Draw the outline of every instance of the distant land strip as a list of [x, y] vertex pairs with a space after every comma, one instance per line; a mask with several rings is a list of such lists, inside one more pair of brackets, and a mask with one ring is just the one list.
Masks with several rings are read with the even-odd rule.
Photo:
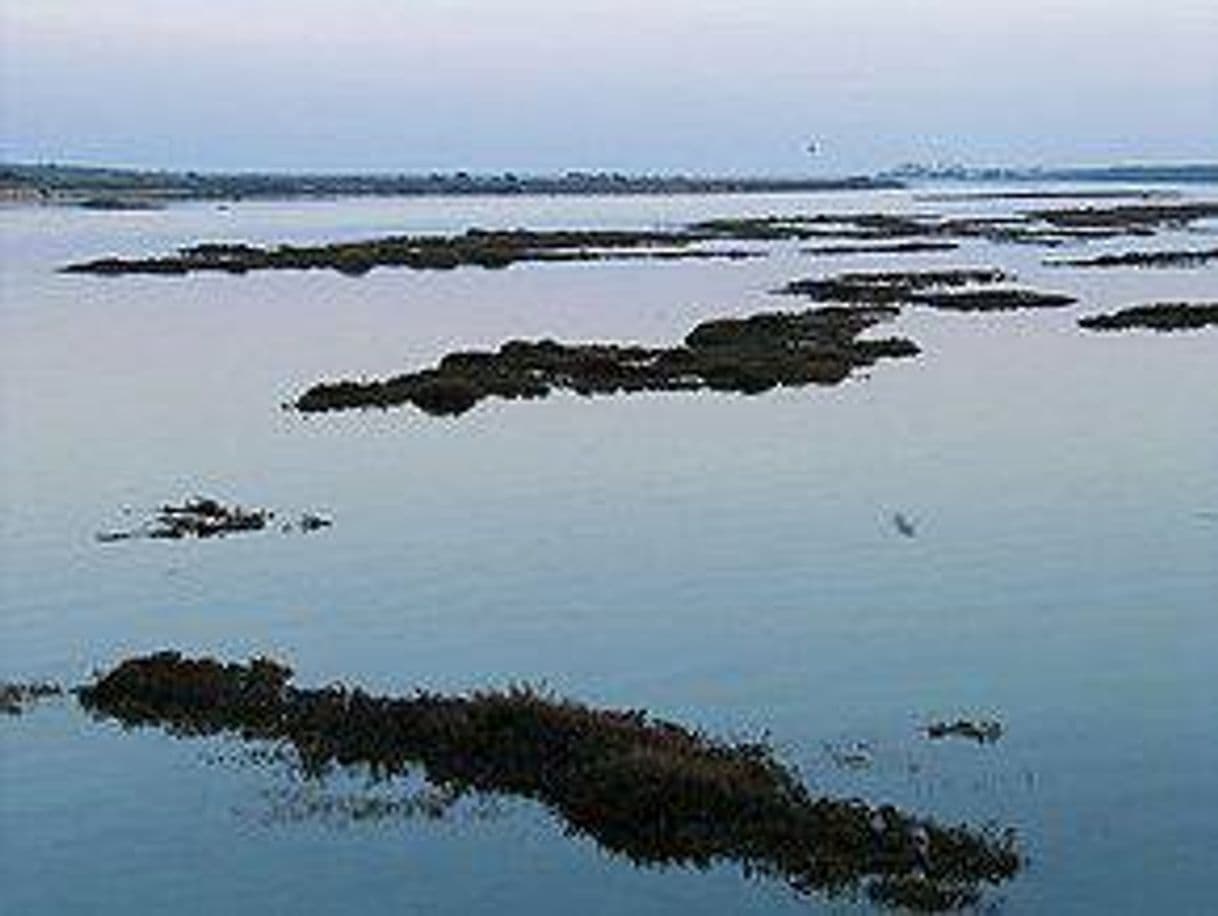
[[154, 171], [47, 164], [0, 164], [0, 200], [24, 200], [76, 204], [101, 209], [135, 209], [178, 200], [363, 196], [580, 195], [642, 195], [786, 193], [833, 191], [898, 189], [906, 186], [899, 179], [864, 176], [830, 177], [741, 177], [668, 174], [641, 175], [599, 171], [569, 171], [551, 176], [510, 173], [479, 174], [462, 171], [424, 174], [352, 173], [287, 173], [257, 172], [229, 173]]

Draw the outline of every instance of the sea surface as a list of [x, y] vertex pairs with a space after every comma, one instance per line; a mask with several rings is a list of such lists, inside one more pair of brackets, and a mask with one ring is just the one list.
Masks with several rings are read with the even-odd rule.
[[[483, 227], [674, 227], [703, 217], [857, 211], [980, 214], [1035, 208], [1043, 201], [929, 201], [918, 191], [734, 197], [370, 199], [182, 204], [147, 213], [8, 206], [0, 212], [0, 678], [80, 683], [127, 656], [167, 647], [234, 660], [265, 652], [290, 663], [306, 687], [340, 680], [382, 692], [465, 691], [527, 682], [596, 705], [639, 709], [729, 738], [764, 739], [819, 792], [895, 804], [944, 821], [1014, 827], [1028, 868], [984, 899], [1000, 913], [1213, 913], [1218, 817], [1218, 331], [1094, 334], [1075, 327], [1081, 315], [1149, 301], [1218, 300], [1218, 268], [1085, 270], [1042, 266], [1045, 256], [1215, 244], [1217, 226], [1055, 250], [972, 241], [949, 254], [813, 257], [784, 241], [759, 260], [571, 263], [430, 272], [380, 268], [360, 278], [319, 271], [165, 277], [62, 275], [58, 266], [104, 255], [145, 255], [200, 241], [305, 242]], [[13, 914], [701, 914], [865, 913], [867, 903], [798, 897], [782, 883], [743, 876], [737, 867], [640, 869], [573, 835], [538, 805], [506, 797], [471, 800], [442, 817], [345, 817], [343, 801], [368, 789], [358, 776], [311, 786], [227, 739], [187, 740], [92, 720], [67, 698], [0, 721], [0, 911]], [[492, 347], [511, 337], [675, 343], [702, 318], [802, 306], [770, 291], [792, 279], [845, 269], [992, 266], [1011, 268], [1027, 286], [1077, 294], [1076, 308], [980, 315], [911, 308], [877, 333], [911, 336], [925, 351], [915, 360], [884, 361], [838, 386], [786, 389], [758, 396], [707, 393], [485, 402], [460, 418], [431, 418], [411, 408], [302, 416], [281, 406], [320, 379], [384, 375], [425, 366], [453, 348]], [[275, 510], [283, 520], [311, 510], [333, 517], [334, 527], [310, 534], [269, 532], [210, 540], [98, 542], [94, 537], [196, 493]], [[1005, 732], [994, 744], [927, 740], [931, 720], [997, 718]], [[914, 538], [894, 528], [895, 512], [915, 523]], [[1185, 192], [1214, 200], [1218, 187]]]

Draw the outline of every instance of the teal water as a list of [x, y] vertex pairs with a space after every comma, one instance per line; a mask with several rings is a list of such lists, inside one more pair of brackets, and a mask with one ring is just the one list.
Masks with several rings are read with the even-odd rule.
[[[165, 647], [237, 658], [260, 651], [290, 659], [304, 685], [341, 679], [384, 691], [471, 689], [527, 680], [594, 704], [640, 708], [726, 736], [767, 737], [813, 786], [948, 819], [1015, 826], [1030, 867], [987, 899], [1008, 913], [1210, 912], [1218, 831], [1218, 723], [1212, 661], [1218, 637], [1218, 332], [1094, 335], [1073, 326], [1078, 315], [1146, 301], [1218, 299], [1218, 270], [1047, 270], [1042, 249], [973, 243], [948, 255], [813, 258], [784, 243], [756, 261], [518, 265], [505, 271], [289, 273], [163, 278], [59, 276], [57, 265], [104, 254], [140, 254], [200, 240], [315, 240], [483, 226], [665, 226], [717, 215], [895, 209], [972, 213], [1007, 204], [922, 202], [905, 192], [758, 198], [400, 200], [203, 204], [135, 214], [20, 207], [1, 210], [0, 677], [78, 682], [129, 654]], [[541, 809], [508, 798], [460, 807], [450, 818], [358, 823], [284, 817], [273, 801], [284, 774], [214, 757], [232, 746], [119, 730], [56, 702], [0, 724], [0, 906], [12, 913], [418, 912], [761, 913], [867, 911], [866, 906], [796, 898], [782, 885], [743, 878], [735, 868], [639, 870], [569, 836]], [[991, 265], [1013, 268], [1028, 285], [1078, 294], [1081, 305], [1057, 312], [974, 316], [908, 309], [890, 329], [924, 346], [918, 360], [883, 363], [840, 386], [750, 396], [686, 394], [485, 404], [453, 421], [404, 410], [300, 417], [279, 406], [320, 377], [382, 374], [428, 363], [454, 347], [492, 346], [513, 335], [671, 342], [704, 317], [798, 306], [767, 292], [790, 279], [843, 268]], [[290, 512], [324, 509], [336, 525], [312, 536], [268, 534], [197, 543], [94, 543], [93, 535], [153, 506], [198, 492]], [[997, 716], [1007, 732], [995, 746], [928, 742], [918, 730], [933, 717]], [[1086, 250], [1205, 245], [1213, 235], [1181, 232]], [[870, 767], [841, 768], [832, 749], [868, 744]], [[918, 537], [902, 538], [889, 521], [897, 510], [918, 520]]]

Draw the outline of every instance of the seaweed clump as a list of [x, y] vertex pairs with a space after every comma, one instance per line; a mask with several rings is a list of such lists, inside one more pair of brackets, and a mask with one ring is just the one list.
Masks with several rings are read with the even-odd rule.
[[883, 243], [823, 245], [802, 248], [803, 253], [819, 256], [840, 256], [870, 254], [905, 254], [936, 253], [957, 250], [960, 246], [959, 242], [945, 241], [921, 241], [914, 240]]
[[1068, 295], [997, 286], [1013, 279], [1011, 275], [997, 268], [958, 268], [941, 270], [849, 272], [825, 277], [794, 280], [776, 291], [781, 294], [805, 296], [817, 301], [831, 301], [867, 305], [884, 304], [888, 305], [915, 304], [939, 309], [961, 311], [986, 311], [1069, 306], [1077, 300]]
[[675, 864], [705, 868], [717, 862], [737, 862], [746, 872], [783, 879], [799, 893], [851, 894], [861, 890], [877, 902], [929, 911], [955, 908], [979, 900], [982, 886], [1010, 879], [1022, 865], [1010, 835], [939, 825], [887, 806], [871, 807], [860, 801], [815, 798], [764, 744], [729, 744], [639, 711], [599, 710], [523, 688], [453, 697], [421, 692], [407, 698], [375, 696], [342, 685], [313, 690], [291, 687], [289, 667], [258, 657], [245, 666], [163, 652], [127, 660], [77, 693], [81, 704], [98, 716], [114, 718], [129, 726], [157, 725], [179, 735], [236, 734], [246, 739], [288, 742], [312, 771], [319, 774], [334, 766], [363, 766], [385, 779], [422, 767], [426, 780], [451, 795], [469, 792], [506, 793], [539, 801], [564, 821], [570, 831], [592, 837], [600, 846], [637, 864]]
[[97, 541], [106, 542], [143, 538], [179, 540], [186, 538], [204, 539], [242, 532], [259, 531], [266, 528], [274, 513], [268, 510], [229, 506], [211, 497], [196, 496], [179, 504], [164, 504], [156, 512], [151, 520], [134, 529], [105, 531], [96, 535]]
[[1193, 304], [1187, 303], [1156, 303], [1126, 308], [1111, 313], [1082, 317], [1078, 322], [1081, 327], [1091, 330], [1105, 331], [1144, 328], [1162, 332], [1195, 329], [1211, 325], [1218, 325], [1218, 303]]
[[911, 299], [914, 303], [937, 309], [955, 311], [1004, 311], [1026, 309], [1069, 307], [1077, 301], [1073, 296], [1057, 293], [1049, 293], [1024, 289], [982, 289], [980, 290], [940, 291], [916, 294]]
[[908, 302], [914, 299], [918, 291], [937, 288], [997, 284], [1012, 278], [998, 268], [951, 268], [947, 269], [912, 271], [880, 271], [848, 272], [826, 277], [793, 280], [776, 291], [781, 294], [805, 296], [816, 301], [832, 301], [867, 304]]
[[932, 741], [952, 737], [960, 737], [975, 741], [980, 744], [993, 743], [1001, 738], [1003, 731], [1001, 723], [995, 720], [981, 720], [960, 719], [953, 721], [941, 721], [933, 722], [926, 727], [926, 734]]
[[196, 497], [179, 505], [167, 504], [162, 506], [157, 515], [156, 524], [148, 533], [149, 537], [157, 538], [180, 539], [186, 537], [208, 538], [237, 532], [263, 530], [274, 513], [259, 509], [246, 509], [239, 506], [227, 506], [212, 498]]
[[446, 355], [436, 367], [377, 381], [341, 381], [316, 384], [297, 399], [294, 406], [304, 412], [411, 404], [433, 415], [460, 415], [488, 396], [511, 399], [544, 397], [557, 388], [584, 395], [709, 389], [754, 394], [782, 385], [837, 384], [858, 367], [870, 365], [880, 358], [914, 356], [920, 351], [914, 342], [901, 338], [857, 340], [862, 331], [895, 315], [895, 309], [824, 308], [792, 313], [764, 313], [749, 317], [710, 320], [695, 327], [681, 345], [665, 348], [612, 344], [562, 344], [551, 340], [506, 342], [496, 351], [457, 352]]
[[593, 261], [628, 258], [720, 258], [735, 259], [759, 256], [757, 252], [687, 247], [707, 237], [672, 231], [592, 230], [485, 230], [473, 228], [460, 235], [443, 236], [411, 235], [307, 246], [289, 245], [261, 247], [240, 243], [206, 243], [180, 248], [176, 253], [158, 257], [136, 258], [110, 257], [67, 265], [62, 272], [110, 275], [137, 274], [183, 275], [195, 272], [219, 272], [242, 274], [252, 271], [329, 269], [357, 277], [377, 267], [396, 267], [417, 270], [448, 270], [467, 265], [496, 270], [524, 261]]
[[1199, 220], [1218, 218], [1218, 202], [1124, 204], [1106, 207], [1084, 207], [1036, 210], [1027, 214], [1030, 218], [1042, 221], [1059, 230], [1134, 235], [1152, 235], [1158, 230], [1168, 228], [1184, 228]]
[[1056, 259], [1045, 262], [1049, 266], [1113, 268], [1126, 267], [1149, 268], [1194, 267], [1201, 266], [1218, 259], [1218, 247], [1206, 249], [1195, 249], [1168, 251], [1136, 251], [1119, 254], [1106, 254], [1088, 258]]
[[61, 695], [64, 691], [60, 685], [47, 682], [22, 683], [18, 682], [0, 682], [0, 713], [15, 716], [20, 715], [33, 704], [48, 697]]
[[[165, 504], [159, 507], [150, 519], [135, 528], [99, 532], [95, 537], [99, 542], [111, 542], [143, 538], [177, 540], [189, 538], [207, 539], [231, 534], [266, 530], [277, 513], [267, 509], [250, 509], [235, 505], [227, 505], [212, 497], [196, 496], [178, 504]], [[308, 512], [301, 514], [298, 521], [284, 521], [279, 529], [286, 533], [294, 531], [309, 533], [331, 527], [332, 519], [316, 513]]]

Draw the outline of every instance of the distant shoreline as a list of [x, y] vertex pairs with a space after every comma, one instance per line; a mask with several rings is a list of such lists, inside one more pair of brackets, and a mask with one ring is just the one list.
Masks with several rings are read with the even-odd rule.
[[54, 164], [0, 163], [0, 203], [66, 205], [101, 210], [151, 210], [174, 202], [371, 197], [574, 196], [769, 194], [893, 190], [925, 185], [1063, 183], [1104, 184], [1218, 184], [1218, 163], [1160, 165], [1144, 164], [1054, 168], [975, 167], [907, 164], [878, 174], [837, 177], [723, 176], [577, 171], [549, 175], [477, 174], [462, 171], [430, 174], [225, 172], [163, 171]]
[[78, 205], [101, 210], [142, 209], [179, 201], [412, 196], [507, 196], [530, 195], [573, 196], [793, 193], [901, 189], [907, 185], [898, 179], [857, 176], [834, 178], [689, 176], [685, 175], [633, 175], [599, 172], [568, 172], [560, 175], [474, 174], [463, 172], [425, 174], [319, 174], [163, 172], [71, 166], [13, 164], [0, 166], [0, 201]]

